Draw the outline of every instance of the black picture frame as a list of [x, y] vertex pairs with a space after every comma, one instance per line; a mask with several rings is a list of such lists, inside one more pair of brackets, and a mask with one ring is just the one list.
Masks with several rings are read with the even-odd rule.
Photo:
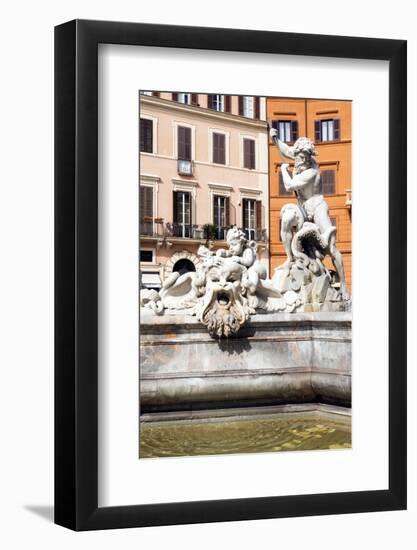
[[[74, 20], [55, 27], [55, 374], [55, 523], [76, 530], [85, 530], [240, 520], [394, 510], [406, 509], [406, 40], [396, 40], [272, 32], [79, 20]], [[98, 43], [167, 47], [381, 60], [389, 61], [389, 403], [389, 488], [385, 490], [236, 499], [110, 507], [98, 507], [98, 351], [97, 347], [98, 317]]]

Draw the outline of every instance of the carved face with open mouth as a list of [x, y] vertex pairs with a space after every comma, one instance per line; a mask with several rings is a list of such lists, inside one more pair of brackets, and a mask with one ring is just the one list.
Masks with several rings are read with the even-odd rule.
[[201, 322], [206, 325], [211, 336], [220, 338], [224, 337], [228, 337], [238, 332], [241, 326], [248, 318], [249, 314], [249, 310], [241, 282], [242, 277], [245, 267], [229, 259], [218, 267], [213, 267], [208, 271], [206, 281], [206, 292], [204, 301], [199, 315], [198, 316]]
[[217, 294], [217, 303], [218, 301], [220, 307], [222, 307], [226, 308], [230, 306], [231, 302], [229, 297], [229, 293], [225, 291], [218, 291]]

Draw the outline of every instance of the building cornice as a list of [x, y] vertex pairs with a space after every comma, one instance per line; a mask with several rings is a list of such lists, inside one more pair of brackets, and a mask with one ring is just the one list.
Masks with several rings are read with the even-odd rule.
[[254, 194], [258, 195], [262, 194], [262, 190], [261, 190], [254, 188], [239, 186], [239, 190], [241, 193]]
[[160, 176], [156, 175], [149, 174], [145, 174], [141, 173], [140, 178], [141, 181], [146, 182], [151, 182], [153, 183], [161, 181], [161, 180]]
[[256, 119], [252, 119], [229, 113], [221, 112], [212, 110], [212, 109], [179, 103], [174, 101], [151, 96], [140, 95], [140, 103], [148, 107], [160, 107], [172, 111], [198, 115], [204, 118], [220, 121], [224, 123], [230, 122], [243, 125], [247, 127], [254, 128], [265, 131], [267, 130], [267, 125], [266, 121]]
[[218, 189], [230, 191], [233, 191], [233, 186], [231, 185], [224, 184], [220, 183], [210, 182], [209, 181], [208, 186], [211, 189]]
[[196, 180], [185, 180], [178, 178], [173, 178], [175, 177], [171, 178], [172, 183], [177, 184], [194, 187], [198, 187], [198, 181]]

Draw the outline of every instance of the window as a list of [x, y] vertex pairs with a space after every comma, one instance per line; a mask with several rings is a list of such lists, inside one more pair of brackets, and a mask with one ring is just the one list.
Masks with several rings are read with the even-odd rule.
[[174, 191], [173, 198], [174, 210], [173, 214], [174, 224], [174, 236], [183, 237], [191, 237], [191, 196], [190, 192], [180, 191]]
[[191, 104], [192, 100], [191, 99], [191, 94], [189, 93], [178, 93], [178, 102], [185, 104]]
[[322, 191], [324, 195], [332, 195], [336, 193], [336, 177], [335, 170], [329, 169], [321, 171]]
[[243, 199], [243, 224], [244, 230], [248, 239], [254, 239], [255, 235], [256, 221], [256, 201], [253, 199]]
[[226, 138], [225, 134], [213, 132], [213, 160], [212, 158], [213, 163], [222, 164], [226, 164]]
[[225, 111], [225, 96], [223, 95], [215, 94], [213, 95], [209, 95], [208, 98], [208, 107], [216, 111], [223, 112]]
[[254, 118], [254, 97], [250, 96], [243, 96], [243, 116], [247, 117], [248, 118]]
[[260, 238], [262, 230], [262, 203], [260, 200], [250, 199], [243, 199], [242, 203], [243, 207], [243, 225], [244, 231], [248, 239], [255, 240], [259, 237]]
[[230, 113], [231, 111], [231, 96], [226, 95], [212, 94], [208, 94], [207, 97], [207, 104], [208, 108], [219, 112], [223, 112]]
[[239, 115], [244, 117], [251, 118], [260, 119], [260, 98], [252, 96], [238, 96], [238, 104], [239, 110], [238, 108]]
[[217, 195], [213, 195], [213, 222], [216, 227], [216, 238], [222, 240], [226, 238], [227, 230], [229, 226], [229, 197]]
[[172, 100], [181, 103], [189, 105], [198, 105], [197, 100], [197, 94], [185, 93], [178, 93], [174, 92], [176, 93], [172, 93]]
[[141, 91], [140, 94], [142, 95], [149, 96], [153, 96], [153, 92], [151, 91]]
[[140, 118], [140, 152], [153, 153], [153, 121], [149, 119]]
[[140, 253], [140, 262], [152, 263], [153, 261], [153, 250], [142, 250], [141, 248]]
[[298, 139], [298, 121], [292, 120], [272, 120], [272, 127], [276, 129], [278, 133], [278, 138], [282, 141], [287, 143], [294, 142]]
[[153, 235], [153, 187], [148, 186], [140, 185], [140, 235]]
[[140, 273], [140, 278], [141, 288], [145, 288], [154, 289], [158, 291], [160, 290], [162, 285], [161, 282], [160, 276], [158, 273], [152, 272], [146, 272], [141, 270]]
[[288, 191], [286, 189], [284, 183], [282, 174], [280, 170], [279, 171], [279, 195], [282, 196], [292, 196], [293, 194], [292, 190]]
[[246, 138], [243, 138], [243, 167], [249, 169], [255, 169], [255, 140]]
[[315, 120], [315, 141], [318, 142], [336, 141], [340, 139], [340, 119], [324, 119], [322, 120]]

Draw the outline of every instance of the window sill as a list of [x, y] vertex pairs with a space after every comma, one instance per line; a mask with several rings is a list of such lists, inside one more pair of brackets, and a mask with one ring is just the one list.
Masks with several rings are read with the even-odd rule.
[[352, 140], [350, 139], [337, 139], [339, 140], [323, 141], [314, 141], [314, 144], [317, 145], [335, 144], [342, 143], [351, 143]]

